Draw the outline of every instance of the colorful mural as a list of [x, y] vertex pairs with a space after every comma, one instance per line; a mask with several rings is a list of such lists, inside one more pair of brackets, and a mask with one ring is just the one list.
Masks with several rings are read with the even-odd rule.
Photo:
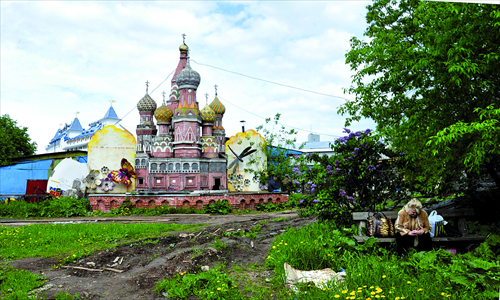
[[250, 128], [243, 133], [238, 133], [227, 141], [225, 145], [226, 147], [225, 152], [228, 158], [228, 168], [227, 172], [228, 186], [229, 190], [233, 192], [241, 192], [260, 191], [258, 178], [254, 173], [267, 170], [267, 159], [265, 150], [266, 144], [265, 140], [260, 134]]
[[[89, 193], [107, 193], [111, 191], [110, 184], [106, 183], [104, 187], [102, 184], [111, 172], [119, 172], [122, 168], [122, 160], [134, 161], [136, 149], [136, 140], [134, 136], [127, 131], [116, 127], [112, 125], [109, 125], [96, 132], [88, 145], [88, 165], [90, 172], [85, 181], [87, 185]], [[135, 179], [127, 181], [128, 185], [124, 184], [125, 181], [113, 184], [112, 189], [112, 193], [124, 193], [133, 191], [135, 188]]]

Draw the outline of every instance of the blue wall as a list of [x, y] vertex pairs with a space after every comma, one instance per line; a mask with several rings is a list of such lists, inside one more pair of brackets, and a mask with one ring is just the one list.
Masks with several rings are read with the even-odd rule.
[[[24, 195], [26, 192], [27, 179], [44, 180], [48, 180], [48, 171], [54, 160], [55, 159], [47, 159], [45, 160], [30, 161], [20, 162], [12, 165], [0, 167], [0, 198], [3, 196], [20, 195]], [[81, 163], [87, 163], [87, 157], [75, 157]]]

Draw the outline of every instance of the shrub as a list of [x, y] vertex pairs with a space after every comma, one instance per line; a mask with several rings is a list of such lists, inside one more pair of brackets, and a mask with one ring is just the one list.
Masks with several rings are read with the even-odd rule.
[[230, 204], [225, 200], [218, 200], [213, 204], [209, 204], [205, 211], [210, 214], [215, 214], [224, 215], [228, 214], [232, 212], [232, 208]]
[[[340, 138], [330, 145], [336, 154], [330, 157], [309, 153], [298, 157], [298, 166], [294, 168], [294, 178], [293, 183], [305, 193], [299, 202], [301, 206], [312, 212], [317, 212], [320, 219], [332, 219], [344, 225], [352, 223], [351, 216], [352, 211], [373, 210], [384, 205], [390, 200], [401, 198], [407, 188], [404, 183], [402, 175], [398, 172], [399, 157], [404, 155], [404, 153], [397, 154], [386, 147], [383, 142], [372, 136], [369, 129], [363, 132], [352, 132], [346, 128], [345, 132], [349, 135]], [[383, 156], [391, 158], [382, 161]]]

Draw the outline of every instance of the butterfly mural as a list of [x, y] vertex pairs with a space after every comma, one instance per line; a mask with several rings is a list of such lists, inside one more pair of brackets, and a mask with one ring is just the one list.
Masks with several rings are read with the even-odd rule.
[[121, 161], [121, 169], [117, 171], [112, 171], [108, 174], [108, 178], [109, 178], [113, 181], [118, 184], [122, 183], [127, 186], [131, 185], [132, 181], [131, 178], [136, 178], [136, 174], [132, 165], [124, 157]]

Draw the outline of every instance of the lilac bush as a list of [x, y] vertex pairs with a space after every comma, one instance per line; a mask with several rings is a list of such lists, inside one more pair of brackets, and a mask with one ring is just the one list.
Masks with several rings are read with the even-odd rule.
[[375, 137], [370, 129], [354, 132], [347, 128], [343, 128], [346, 136], [338, 138], [334, 143], [330, 145], [335, 154], [330, 157], [314, 153], [301, 156], [297, 159], [300, 165], [294, 168], [294, 184], [302, 182], [301, 189], [305, 192], [301, 206], [310, 212], [318, 213], [321, 219], [332, 219], [344, 224], [351, 224], [351, 212], [373, 210], [378, 206], [384, 205], [389, 201], [401, 198], [406, 188], [402, 176], [398, 171], [399, 165], [403, 161], [398, 159], [400, 152], [392, 151], [383, 143]]

